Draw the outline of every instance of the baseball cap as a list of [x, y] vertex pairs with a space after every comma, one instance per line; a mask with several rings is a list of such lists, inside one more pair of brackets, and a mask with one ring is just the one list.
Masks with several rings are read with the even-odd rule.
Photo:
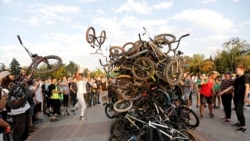
[[3, 71], [1, 72], [0, 73], [0, 80], [11, 74], [9, 71]]
[[229, 75], [233, 74], [229, 71], [227, 71], [225, 72], [223, 73]]

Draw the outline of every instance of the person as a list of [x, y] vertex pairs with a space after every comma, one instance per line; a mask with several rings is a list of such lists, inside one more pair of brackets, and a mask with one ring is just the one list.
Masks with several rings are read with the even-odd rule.
[[192, 99], [190, 99], [191, 95], [193, 82], [191, 78], [191, 75], [188, 73], [186, 73], [186, 75], [184, 79], [184, 87], [183, 85], [184, 89], [183, 87], [184, 91], [184, 95], [185, 97], [184, 98], [187, 102], [187, 108], [188, 106], [191, 110], [191, 103]]
[[0, 89], [0, 141], [4, 141], [4, 138], [3, 133], [8, 134], [10, 133], [11, 129], [11, 128], [8, 122], [7, 122], [5, 117], [4, 116], [3, 114], [2, 116], [2, 112], [5, 111], [6, 101], [7, 103], [8, 94], [3, 91], [1, 86]]
[[106, 79], [104, 79], [106, 78], [102, 76], [101, 79], [100, 87], [100, 91], [102, 99], [103, 106], [104, 105], [107, 103], [108, 103], [108, 88], [107, 90], [108, 83]]
[[227, 93], [231, 91], [232, 90], [234, 90], [234, 95], [233, 99], [235, 106], [236, 115], [238, 120], [238, 122], [232, 125], [238, 127], [238, 129], [236, 129], [236, 132], [246, 132], [247, 129], [246, 126], [245, 118], [244, 113], [244, 102], [247, 103], [248, 101], [249, 83], [250, 83], [249, 78], [245, 73], [245, 69], [247, 69], [243, 66], [237, 66], [235, 70], [238, 77], [236, 78], [235, 79], [233, 85], [232, 85], [219, 93], [219, 95], [222, 95]]
[[68, 83], [70, 91], [70, 95], [71, 105], [74, 107], [77, 102], [76, 96], [77, 92], [76, 77], [74, 77], [71, 79], [70, 77], [69, 81], [69, 85]]
[[59, 117], [61, 114], [60, 109], [61, 105], [60, 100], [61, 96], [59, 95], [63, 92], [59, 89], [59, 87], [57, 83], [57, 79], [56, 77], [52, 77], [52, 83], [48, 86], [49, 92], [50, 90], [51, 95], [50, 99], [51, 105], [53, 108], [53, 114], [51, 119], [54, 120], [58, 120], [61, 118]]
[[200, 106], [200, 95], [199, 91], [201, 87], [200, 83], [202, 82], [200, 81], [207, 81], [207, 76], [205, 74], [201, 74], [197, 80], [195, 82], [194, 87], [194, 91], [196, 91], [197, 95], [197, 99], [195, 100], [197, 100], [196, 104], [197, 102], [196, 108], [199, 108]]
[[[213, 87], [213, 105], [214, 109], [216, 109], [220, 108], [221, 100], [220, 96], [218, 96], [219, 91], [221, 86], [221, 77], [220, 79], [219, 77], [215, 79], [215, 83]], [[218, 101], [218, 104], [216, 104], [216, 101]]]
[[[232, 121], [230, 121], [231, 117], [231, 111], [232, 111], [231, 109], [232, 105], [233, 91], [230, 91], [226, 93], [221, 96], [222, 103], [224, 110], [225, 116], [223, 119], [222, 117], [224, 124], [228, 124]], [[232, 84], [233, 86], [234, 81], [235, 80], [231, 79], [231, 72], [227, 71], [224, 74], [224, 78], [221, 82], [221, 86], [220, 91], [222, 91], [231, 86]]]
[[48, 88], [51, 83], [51, 77], [49, 77], [46, 79], [45, 80], [44, 84], [41, 85], [41, 87], [44, 98], [46, 104], [44, 104], [44, 114], [46, 114], [49, 118], [51, 111], [51, 99], [50, 101], [51, 94]]
[[203, 118], [204, 110], [204, 106], [207, 102], [208, 103], [209, 115], [212, 119], [214, 117], [212, 104], [213, 102], [213, 94], [212, 90], [214, 85], [214, 81], [216, 77], [217, 79], [218, 73], [217, 71], [213, 71], [211, 72], [210, 72], [208, 76], [208, 80], [207, 81], [203, 80], [201, 80], [200, 85], [201, 85], [200, 92], [200, 116], [201, 120]]
[[63, 94], [63, 107], [65, 111], [65, 114], [69, 115], [68, 111], [68, 107], [69, 99], [70, 90], [67, 77], [65, 76], [64, 75], [62, 82], [61, 81], [61, 86]]
[[[26, 101], [22, 101], [25, 99], [21, 98], [23, 97], [16, 99], [13, 97], [12, 98], [16, 100], [14, 100], [11, 102], [15, 103], [19, 103], [21, 101], [25, 102], [24, 103], [24, 105], [14, 109], [10, 107], [10, 112], [12, 116], [13, 124], [13, 132], [12, 137], [13, 135], [13, 141], [22, 141], [27, 140], [28, 136], [29, 136], [30, 126], [30, 119], [31, 121], [30, 114], [30, 106], [28, 102]], [[9, 94], [10, 90], [17, 84], [14, 83], [15, 77], [8, 71], [2, 71], [0, 74], [1, 84], [6, 93]], [[25, 86], [25, 92], [27, 95], [31, 95], [31, 93], [27, 86]]]
[[83, 73], [80, 73], [80, 66], [79, 66], [76, 74], [77, 84], [77, 100], [78, 100], [76, 104], [71, 110], [71, 112], [74, 112], [76, 108], [78, 108], [80, 105], [81, 107], [80, 120], [86, 120], [85, 113], [85, 112], [87, 108], [86, 103], [84, 97], [84, 96], [87, 92], [86, 87], [88, 80], [89, 82], [90, 77], [90, 73], [88, 70], [88, 76], [87, 78], [83, 77]]

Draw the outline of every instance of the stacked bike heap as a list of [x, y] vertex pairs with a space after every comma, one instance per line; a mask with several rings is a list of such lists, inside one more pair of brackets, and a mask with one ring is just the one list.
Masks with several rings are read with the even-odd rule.
[[[109, 75], [114, 72], [118, 75], [114, 76], [114, 81], [110, 81], [108, 88], [110, 101], [107, 105], [106, 103], [105, 112], [108, 118], [117, 118], [112, 124], [110, 130], [110, 140], [132, 141], [133, 140], [147, 141], [180, 140], [196, 140], [195, 136], [187, 129], [194, 129], [199, 126], [199, 120], [195, 112], [185, 106], [184, 101], [180, 98], [183, 94], [182, 88], [178, 84], [183, 76], [183, 61], [182, 52], [177, 50], [178, 47], [182, 38], [187, 36], [190, 34], [183, 35], [177, 41], [175, 36], [171, 34], [161, 34], [152, 39], [144, 27], [145, 33], [142, 34], [149, 37], [149, 41], [142, 40], [139, 33], [139, 40], [135, 42], [127, 42], [123, 47], [117, 46], [111, 46], [110, 49], [109, 59], [105, 64], [100, 60], [99, 60], [105, 71], [108, 77], [113, 78]], [[88, 41], [88, 38], [94, 39], [93, 35], [87, 32], [86, 35]], [[176, 42], [176, 47], [171, 46]], [[172, 51], [173, 55], [169, 56]]]

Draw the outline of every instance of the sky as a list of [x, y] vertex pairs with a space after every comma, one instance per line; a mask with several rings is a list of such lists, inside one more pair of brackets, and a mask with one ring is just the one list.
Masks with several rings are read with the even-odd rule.
[[[185, 55], [202, 54], [206, 57], [215, 56], [216, 52], [222, 49], [222, 44], [236, 37], [237, 37], [250, 43], [250, 15], [248, 14], [250, 2], [247, 0], [1, 0], [0, 3], [0, 53], [0, 62], [8, 66], [14, 57], [19, 62], [21, 66], [27, 66], [31, 63], [31, 59], [19, 43], [16, 35], [20, 36], [25, 47], [29, 49], [32, 53], [36, 53], [42, 56], [51, 55], [56, 55], [60, 56], [66, 66], [71, 61], [91, 70], [95, 70], [101, 67], [98, 60], [100, 59], [105, 62], [105, 58], [99, 54], [90, 54], [97, 50], [93, 48], [86, 42], [85, 36], [87, 28], [91, 26], [95, 28], [96, 34], [99, 35], [103, 29], [106, 31], [107, 38], [102, 47], [104, 55], [108, 56], [110, 46], [122, 46], [128, 42], [134, 42], [138, 40], [138, 34], [143, 34], [143, 27], [145, 27], [152, 37], [159, 34], [167, 33], [175, 35], [177, 39], [182, 35], [189, 33], [190, 36], [183, 38], [178, 49], [182, 51]], [[146, 37], [142, 36], [143, 41], [149, 39]]]

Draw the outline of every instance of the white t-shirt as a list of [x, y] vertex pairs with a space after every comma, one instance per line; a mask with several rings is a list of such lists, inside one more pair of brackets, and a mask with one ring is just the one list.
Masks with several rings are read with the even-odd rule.
[[76, 85], [77, 83], [77, 95], [82, 94], [88, 93], [87, 92], [86, 87], [87, 81], [83, 80], [78, 80], [80, 81], [77, 81]]

